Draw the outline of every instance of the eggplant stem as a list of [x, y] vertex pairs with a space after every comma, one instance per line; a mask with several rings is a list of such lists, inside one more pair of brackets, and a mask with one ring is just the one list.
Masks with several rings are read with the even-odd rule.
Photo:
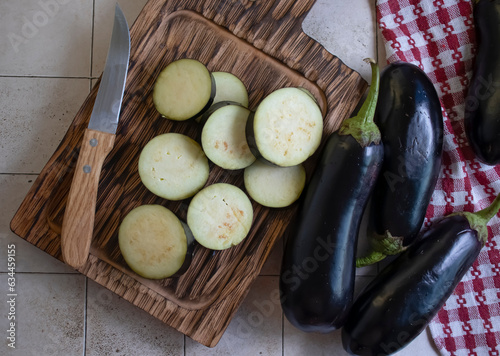
[[488, 234], [487, 223], [499, 212], [500, 208], [500, 195], [497, 195], [492, 203], [487, 207], [481, 210], [474, 213], [468, 212], [459, 212], [450, 215], [461, 215], [467, 219], [471, 227], [478, 232], [478, 238], [483, 245], [483, 247], [488, 239]]
[[381, 261], [387, 257], [388, 256], [384, 254], [373, 250], [367, 255], [356, 259], [356, 268], [359, 268], [371, 265], [377, 263]]
[[381, 140], [381, 134], [378, 126], [374, 123], [374, 119], [378, 98], [380, 77], [379, 68], [375, 60], [368, 58], [364, 60], [371, 65], [372, 73], [371, 85], [366, 98], [356, 116], [346, 119], [341, 125], [338, 132], [341, 135], [352, 135], [362, 147], [367, 147], [372, 143], [379, 144]]
[[491, 204], [487, 207], [475, 213], [476, 216], [484, 221], [485, 225], [487, 223], [499, 212], [500, 208], [500, 195], [497, 195]]
[[372, 72], [370, 89], [368, 93], [365, 101], [359, 111], [357, 116], [363, 117], [363, 122], [368, 123], [373, 121], [374, 116], [377, 103], [378, 96], [379, 90], [379, 69], [375, 59], [367, 58], [363, 60], [372, 66], [371, 67]]

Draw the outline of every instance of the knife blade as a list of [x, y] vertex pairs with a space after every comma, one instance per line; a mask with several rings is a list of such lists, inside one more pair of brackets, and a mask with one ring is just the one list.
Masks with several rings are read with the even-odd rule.
[[114, 22], [110, 44], [104, 69], [88, 126], [85, 130], [66, 205], [61, 232], [61, 247], [63, 260], [69, 265], [77, 269], [83, 266], [87, 261], [93, 234], [96, 204], [98, 187], [101, 170], [105, 159], [113, 147], [118, 124], [127, 75], [130, 52], [130, 39], [129, 28], [125, 17], [120, 7], [116, 3]]

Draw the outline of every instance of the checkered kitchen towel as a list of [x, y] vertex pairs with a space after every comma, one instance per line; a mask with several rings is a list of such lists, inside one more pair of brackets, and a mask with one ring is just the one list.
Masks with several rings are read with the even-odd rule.
[[[457, 211], [477, 211], [487, 206], [500, 191], [500, 165], [494, 167], [481, 164], [476, 160], [465, 135], [463, 122], [465, 105], [473, 105], [476, 98], [467, 96], [468, 83], [471, 77], [474, 57], [476, 52], [475, 35], [471, 1], [462, 0], [377, 0], [377, 17], [385, 45], [388, 62], [401, 61], [411, 62], [425, 71], [434, 84], [442, 103], [444, 122], [444, 149], [442, 170], [424, 222], [427, 226], [436, 218]], [[500, 220], [497, 215], [489, 223], [489, 239], [476, 262], [457, 287], [445, 305], [429, 325], [436, 344], [443, 355], [500, 355]]]

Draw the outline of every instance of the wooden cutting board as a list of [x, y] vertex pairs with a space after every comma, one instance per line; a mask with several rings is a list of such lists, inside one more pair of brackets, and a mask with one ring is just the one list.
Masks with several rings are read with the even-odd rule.
[[[89, 260], [79, 271], [150, 314], [202, 344], [211, 347], [216, 345], [248, 291], [274, 245], [285, 233], [296, 212], [297, 204], [283, 209], [270, 209], [253, 202], [255, 212], [251, 233], [243, 243], [232, 249], [216, 252], [197, 246], [190, 269], [181, 277], [156, 281], [143, 279], [132, 272], [125, 263], [118, 248], [117, 229], [123, 217], [133, 208], [143, 204], [156, 203], [167, 207], [185, 220], [189, 200], [178, 202], [167, 201], [153, 195], [141, 184], [137, 169], [138, 156], [145, 144], [155, 136], [167, 132], [179, 132], [196, 139], [201, 131], [196, 122], [172, 122], [160, 117], [152, 103], [152, 89], [158, 73], [171, 61], [181, 58], [195, 58], [206, 64], [210, 70], [231, 72], [239, 77], [249, 90], [250, 109], [255, 109], [261, 99], [274, 90], [288, 86], [300, 86], [309, 89], [317, 99], [325, 116], [323, 142], [354, 109], [368, 85], [362, 78], [302, 31], [302, 21], [315, 0], [219, 0], [150, 0], [131, 28], [131, 56], [121, 115], [114, 148], [104, 163], [100, 181], [94, 233]], [[34, 183], [11, 223], [11, 229], [18, 235], [61, 261], [60, 232], [65, 203], [84, 131], [89, 119], [98, 88], [98, 82], [85, 101], [58, 147]], [[208, 184], [216, 182], [228, 182], [243, 188], [242, 171], [226, 171], [212, 165]], [[318, 153], [306, 162], [308, 177], [314, 168]]]

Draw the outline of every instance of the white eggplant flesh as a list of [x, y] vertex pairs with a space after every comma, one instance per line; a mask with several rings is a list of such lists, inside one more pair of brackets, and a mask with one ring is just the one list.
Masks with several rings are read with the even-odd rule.
[[215, 164], [223, 169], [234, 170], [242, 169], [251, 165], [256, 159], [250, 149], [246, 140], [245, 129], [250, 110], [240, 105], [224, 105], [211, 113], [207, 120], [204, 123], [201, 135], [201, 145], [207, 157]]
[[247, 89], [243, 82], [235, 75], [231, 73], [227, 72], [217, 71], [219, 72], [211, 72], [215, 80], [216, 88], [216, 92], [213, 104], [223, 101], [232, 101], [240, 104], [246, 107], [248, 107], [249, 102]]
[[306, 172], [303, 164], [287, 167], [279, 167], [257, 159], [253, 164], [244, 170], [244, 182], [245, 188], [250, 197], [260, 204], [267, 207], [274, 208], [281, 208], [289, 206], [295, 202], [300, 196], [305, 186], [306, 180]]
[[190, 256], [192, 241], [190, 241], [183, 225], [176, 215], [168, 209], [160, 205], [143, 205], [135, 208], [126, 215], [119, 227], [118, 240], [121, 253], [129, 267], [140, 276], [150, 279], [161, 279], [175, 276], [186, 270], [191, 260]]
[[197, 117], [207, 110], [213, 102], [215, 95], [215, 81], [211, 73], [204, 64], [194, 59], [182, 59], [172, 62], [163, 69], [156, 80], [153, 90], [153, 100], [156, 110], [163, 116], [169, 119], [177, 121], [183, 121]]
[[323, 130], [323, 117], [320, 109], [316, 102], [310, 94], [299, 88], [288, 87], [276, 90], [264, 98], [258, 106], [254, 114], [250, 116], [247, 127], [247, 140], [254, 154], [263, 158], [269, 162], [282, 167], [294, 166], [302, 163], [316, 151], [321, 142]]
[[138, 169], [141, 180], [148, 190], [162, 198], [175, 201], [185, 199], [191, 197], [195, 194], [206, 184], [209, 174], [209, 167], [208, 160], [200, 145], [196, 141], [185, 135], [177, 133], [167, 133], [155, 137], [147, 143], [141, 152], [139, 159]]
[[249, 233], [253, 220], [253, 209], [251, 201], [245, 193], [239, 188], [233, 185], [226, 183], [216, 183], [206, 187], [194, 196], [189, 205], [187, 213], [187, 223], [194, 237], [199, 244], [209, 249], [216, 250], [225, 250], [242, 242]]

